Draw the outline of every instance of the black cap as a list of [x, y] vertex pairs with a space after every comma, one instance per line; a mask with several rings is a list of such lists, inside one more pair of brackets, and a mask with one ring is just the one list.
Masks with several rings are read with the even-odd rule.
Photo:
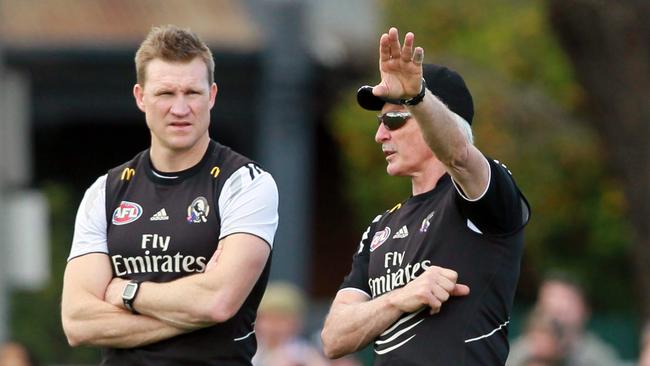
[[[443, 102], [451, 110], [463, 118], [471, 125], [474, 113], [473, 99], [462, 77], [456, 72], [444, 66], [432, 64], [423, 64], [423, 76], [427, 84], [427, 88]], [[375, 111], [381, 110], [386, 102], [395, 104], [399, 104], [398, 100], [376, 97], [372, 92], [372, 87], [368, 86], [362, 86], [357, 93], [357, 101], [362, 108]]]

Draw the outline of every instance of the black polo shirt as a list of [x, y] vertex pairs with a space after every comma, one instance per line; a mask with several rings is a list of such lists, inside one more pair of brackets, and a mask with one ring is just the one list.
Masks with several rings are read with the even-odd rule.
[[439, 314], [430, 315], [427, 308], [413, 314], [405, 314], [392, 326], [374, 340], [375, 365], [501, 365], [505, 363], [508, 352], [507, 328], [520, 270], [520, 264], [523, 252], [523, 228], [529, 220], [530, 207], [506, 167], [496, 161], [489, 159], [490, 179], [487, 191], [477, 200], [471, 202], [461, 195], [448, 174], [442, 177], [433, 190], [411, 197], [375, 219], [364, 234], [358, 252], [354, 255], [352, 268], [341, 287], [360, 290], [375, 298], [407, 284], [431, 265], [453, 269], [459, 273], [458, 283], [467, 285], [471, 288], [470, 296], [454, 297], [444, 303]]

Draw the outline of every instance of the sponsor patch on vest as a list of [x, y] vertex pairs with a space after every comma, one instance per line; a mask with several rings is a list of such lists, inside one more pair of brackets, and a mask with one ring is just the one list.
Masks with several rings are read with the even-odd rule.
[[395, 239], [399, 239], [406, 238], [409, 234], [408, 230], [406, 225], [405, 225], [399, 229], [392, 238]]
[[207, 199], [203, 197], [196, 197], [188, 207], [188, 212], [187, 221], [190, 223], [201, 223], [207, 222], [209, 210], [210, 210]]
[[370, 249], [369, 247], [370, 252], [374, 251], [376, 249], [384, 243], [390, 236], [391, 231], [389, 227], [386, 227], [386, 228], [382, 230], [375, 233], [371, 242]]
[[122, 201], [119, 206], [115, 210], [112, 216], [112, 223], [115, 225], [123, 225], [131, 223], [135, 221], [142, 215], [143, 211], [142, 207], [138, 204], [133, 202], [126, 201]]
[[162, 208], [162, 209], [155, 213], [150, 219], [150, 221], [164, 221], [169, 220], [169, 217], [166, 212], [165, 208]]

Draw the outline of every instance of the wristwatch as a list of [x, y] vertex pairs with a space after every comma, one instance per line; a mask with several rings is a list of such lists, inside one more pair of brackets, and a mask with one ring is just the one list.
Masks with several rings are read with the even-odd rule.
[[420, 103], [423, 99], [426, 93], [427, 85], [425, 79], [423, 78], [422, 80], [421, 89], [418, 95], [408, 99], [404, 99], [400, 100], [401, 104], [410, 106], [414, 106]]
[[133, 304], [139, 289], [140, 281], [132, 280], [126, 284], [123, 290], [122, 297], [123, 302], [126, 309], [130, 311], [134, 314], [138, 314], [138, 312], [134, 309]]

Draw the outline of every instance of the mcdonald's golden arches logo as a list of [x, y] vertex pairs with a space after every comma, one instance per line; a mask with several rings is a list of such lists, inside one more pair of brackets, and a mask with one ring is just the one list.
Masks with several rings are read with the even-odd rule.
[[215, 166], [211, 169], [210, 174], [215, 178], [217, 178], [220, 173], [220, 168], [216, 166]]
[[125, 180], [129, 181], [135, 174], [135, 169], [127, 167], [128, 168], [124, 168], [124, 169], [122, 172], [120, 180]]

